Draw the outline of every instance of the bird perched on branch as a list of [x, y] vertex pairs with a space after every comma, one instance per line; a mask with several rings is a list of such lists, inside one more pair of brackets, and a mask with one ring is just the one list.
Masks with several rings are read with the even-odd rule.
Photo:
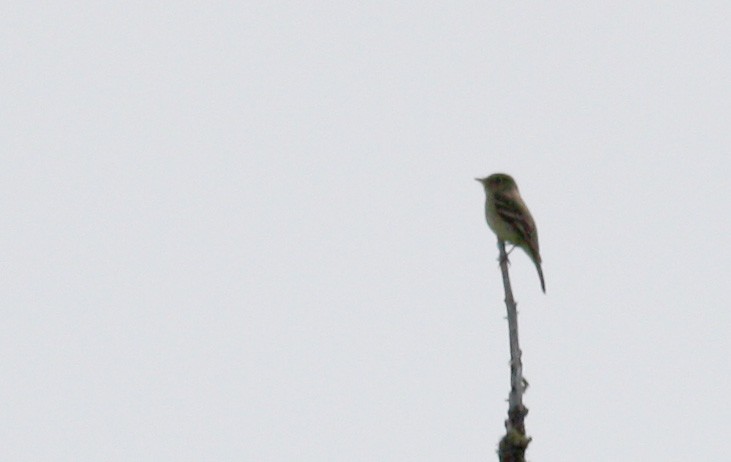
[[486, 194], [486, 213], [487, 223], [500, 240], [508, 242], [523, 249], [529, 256], [536, 266], [543, 292], [545, 293], [545, 283], [541, 265], [541, 260], [536, 225], [527, 207], [521, 197], [516, 183], [511, 176], [501, 173], [496, 173], [484, 178], [476, 178], [476, 180], [483, 184]]

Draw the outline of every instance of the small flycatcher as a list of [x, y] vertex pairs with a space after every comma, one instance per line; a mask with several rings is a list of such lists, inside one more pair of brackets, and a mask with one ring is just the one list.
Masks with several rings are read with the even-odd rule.
[[533, 219], [527, 207], [520, 196], [517, 185], [511, 176], [501, 173], [496, 173], [485, 178], [476, 178], [476, 180], [483, 184], [486, 194], [486, 213], [487, 223], [500, 240], [506, 241], [524, 250], [535, 264], [540, 280], [542, 290], [545, 294], [545, 284], [541, 266], [537, 230]]

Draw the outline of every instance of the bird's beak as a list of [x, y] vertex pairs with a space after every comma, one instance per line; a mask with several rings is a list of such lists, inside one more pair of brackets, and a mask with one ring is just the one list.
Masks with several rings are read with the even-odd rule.
[[482, 183], [483, 181], [483, 179], [479, 178], [475, 178], [475, 180]]

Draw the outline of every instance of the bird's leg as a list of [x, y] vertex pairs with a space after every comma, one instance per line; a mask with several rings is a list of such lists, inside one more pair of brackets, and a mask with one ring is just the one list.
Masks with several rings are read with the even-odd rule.
[[[510, 249], [505, 254], [504, 262], [508, 264], [509, 266], [510, 262], [508, 258], [508, 257], [513, 250], [515, 249], [516, 245], [512, 245]], [[499, 256], [498, 260], [501, 265], [503, 262], [503, 258]]]
[[510, 252], [506, 252], [504, 255], [504, 259], [502, 255], [501, 254], [498, 258], [498, 260], [500, 264], [505, 263], [509, 265], [510, 263], [508, 256]]
[[511, 244], [511, 249], [506, 252], [505, 247], [506, 241], [502, 240], [498, 238], [498, 242], [497, 246], [499, 251], [498, 261], [501, 266], [505, 262], [506, 266], [510, 264], [508, 256], [513, 250], [516, 246], [515, 244]]

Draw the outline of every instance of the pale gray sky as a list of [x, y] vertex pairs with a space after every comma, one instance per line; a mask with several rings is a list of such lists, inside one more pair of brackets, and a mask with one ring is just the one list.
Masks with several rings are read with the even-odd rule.
[[0, 209], [2, 213], [0, 368], [0, 459], [10, 461], [492, 461], [506, 415], [508, 387], [508, 340], [495, 240], [483, 220], [483, 190], [472, 178], [503, 170], [515, 177], [539, 227], [547, 289], [542, 295], [533, 265], [520, 251], [512, 255], [511, 275], [519, 306], [529, 413], [530, 459], [543, 462], [724, 460], [731, 450], [726, 433], [731, 419], [729, 340], [730, 211], [731, 7], [727, 2], [326, 2], [147, 3], [21, 2], [6, 5], [0, 23], [2, 32]]

